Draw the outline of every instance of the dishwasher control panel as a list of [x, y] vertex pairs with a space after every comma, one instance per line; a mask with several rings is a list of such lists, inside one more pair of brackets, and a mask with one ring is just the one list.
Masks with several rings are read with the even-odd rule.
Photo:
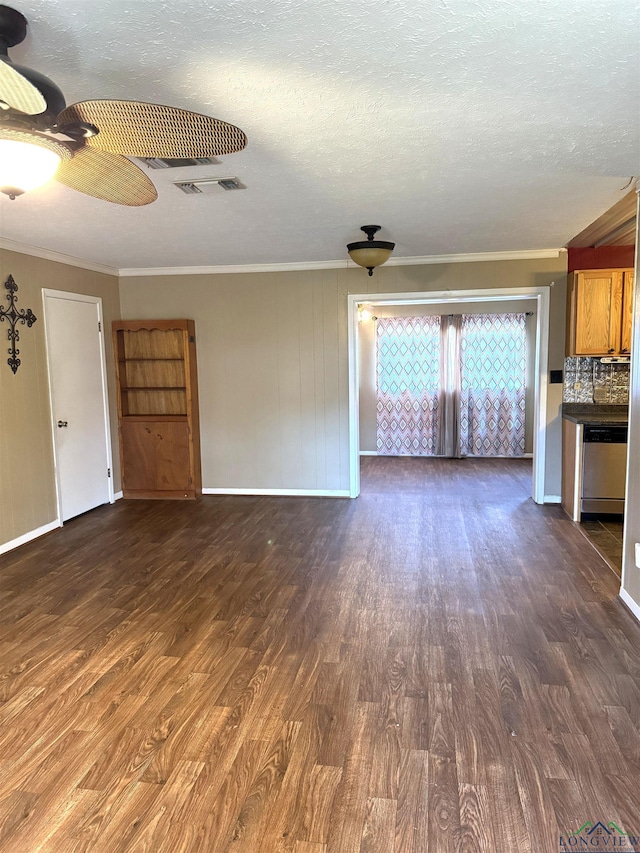
[[583, 433], [583, 443], [627, 443], [627, 439], [628, 429], [627, 425], [621, 425], [585, 425]]

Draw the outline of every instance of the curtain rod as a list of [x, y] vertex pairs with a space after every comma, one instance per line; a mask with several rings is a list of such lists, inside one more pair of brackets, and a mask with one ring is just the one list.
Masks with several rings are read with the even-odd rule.
[[[528, 312], [524, 312], [526, 317], [533, 316], [535, 312], [531, 311], [526, 311]], [[371, 315], [371, 319], [376, 322], [379, 318], [375, 315]], [[447, 314], [448, 317], [459, 316], [454, 314]], [[385, 319], [396, 319], [396, 317], [391, 317], [389, 318], [382, 318]], [[438, 316], [437, 314], [435, 315], [423, 315], [426, 316]], [[489, 313], [488, 311], [484, 313]]]

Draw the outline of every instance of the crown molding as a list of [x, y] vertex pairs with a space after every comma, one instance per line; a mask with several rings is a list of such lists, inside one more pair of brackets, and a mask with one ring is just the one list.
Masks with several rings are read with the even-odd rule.
[[[5, 238], [0, 238], [0, 248], [100, 273], [122, 277], [170, 276], [229, 274], [268, 273], [340, 269], [361, 269], [349, 259], [289, 263], [163, 267], [118, 268], [93, 262], [55, 251], [22, 243]], [[390, 258], [384, 266], [393, 266], [426, 265], [519, 260], [548, 259], [558, 258], [567, 249], [561, 248], [471, 253]]]
[[552, 248], [548, 249], [524, 250], [471, 253], [464, 253], [402, 258], [392, 258], [384, 264], [393, 266], [459, 263], [493, 261], [548, 259], [558, 258], [567, 249], [561, 248]]
[[235, 274], [299, 271], [337, 269], [358, 266], [344, 260], [318, 261], [272, 264], [219, 265], [203, 266], [169, 267], [131, 268], [123, 268], [119, 270], [119, 276], [124, 277], [194, 275], [217, 274]]
[[40, 258], [87, 270], [110, 275], [117, 276], [119, 272], [117, 268], [93, 262], [73, 256], [51, 250], [22, 243], [5, 238], [0, 238], [0, 248], [18, 253]]
[[[124, 268], [119, 270], [120, 277], [167, 276], [189, 275], [281, 272], [338, 269], [359, 269], [358, 265], [346, 259], [325, 261], [272, 264], [223, 265], [178, 267]], [[557, 258], [567, 249], [561, 248], [510, 251], [404, 257], [391, 258], [384, 266], [428, 265], [473, 262], [543, 259]]]

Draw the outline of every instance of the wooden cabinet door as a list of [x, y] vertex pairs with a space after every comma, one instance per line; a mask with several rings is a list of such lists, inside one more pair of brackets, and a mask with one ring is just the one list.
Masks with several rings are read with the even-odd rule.
[[125, 497], [152, 497], [162, 493], [169, 497], [195, 497], [194, 486], [190, 473], [191, 463], [190, 433], [186, 420], [173, 422], [128, 420], [124, 419], [121, 424], [122, 436], [122, 466]]
[[575, 354], [587, 356], [592, 355], [605, 355], [618, 352], [620, 345], [622, 310], [622, 272], [613, 270], [597, 270], [577, 273], [574, 308], [575, 312]]
[[634, 271], [628, 270], [623, 273], [623, 293], [622, 316], [621, 343], [621, 354], [629, 354], [631, 351], [632, 328], [633, 318], [634, 278]]

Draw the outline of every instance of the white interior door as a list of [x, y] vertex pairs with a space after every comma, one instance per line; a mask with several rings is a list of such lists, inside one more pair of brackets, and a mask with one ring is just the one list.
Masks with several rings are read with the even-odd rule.
[[65, 521], [113, 499], [110, 475], [110, 449], [101, 312], [101, 300], [95, 297], [45, 290], [44, 301], [58, 496], [61, 520]]

